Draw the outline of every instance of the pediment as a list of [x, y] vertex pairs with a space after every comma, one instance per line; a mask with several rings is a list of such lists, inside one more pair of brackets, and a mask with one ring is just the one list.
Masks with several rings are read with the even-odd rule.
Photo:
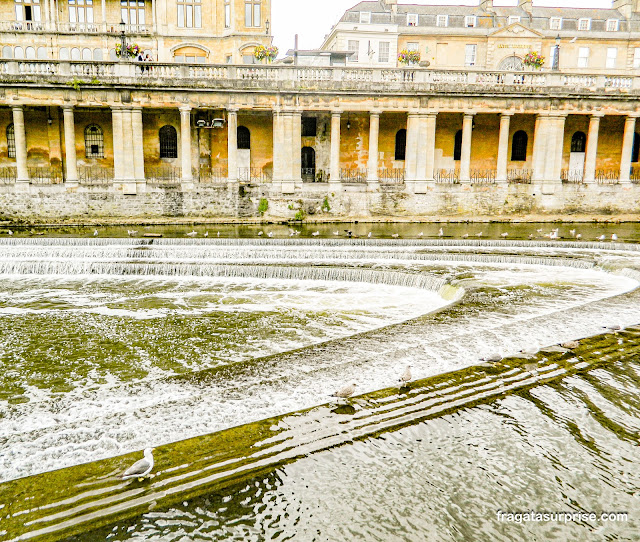
[[513, 23], [507, 27], [499, 29], [489, 35], [492, 38], [507, 38], [511, 39], [516, 38], [540, 38], [544, 37], [542, 34], [534, 30], [528, 28], [519, 23]]

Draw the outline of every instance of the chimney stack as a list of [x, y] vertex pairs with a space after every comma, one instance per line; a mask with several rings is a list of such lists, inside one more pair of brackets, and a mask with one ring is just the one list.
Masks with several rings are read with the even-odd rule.
[[531, 14], [532, 10], [532, 0], [518, 0], [518, 6], [529, 14]]
[[479, 7], [485, 11], [493, 11], [493, 0], [480, 0]]
[[638, 13], [640, 10], [640, 0], [613, 0], [612, 8], [618, 10], [626, 19], [630, 19], [634, 13]]

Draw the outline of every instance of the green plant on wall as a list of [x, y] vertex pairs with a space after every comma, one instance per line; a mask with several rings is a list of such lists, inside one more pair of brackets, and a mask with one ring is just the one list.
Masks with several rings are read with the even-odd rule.
[[321, 208], [323, 211], [328, 212], [330, 211], [330, 207], [328, 199], [328, 196], [325, 196]]
[[83, 85], [87, 83], [85, 81], [80, 79], [74, 78], [73, 81], [67, 82], [67, 84], [76, 90], [79, 90], [80, 85]]
[[305, 214], [303, 210], [301, 209], [299, 209], [296, 213], [294, 217], [294, 220], [299, 221], [303, 221], [305, 217]]
[[265, 198], [261, 198], [259, 202], [258, 208], [258, 212], [259, 212], [262, 217], [267, 210], [268, 210], [269, 204], [267, 199]]

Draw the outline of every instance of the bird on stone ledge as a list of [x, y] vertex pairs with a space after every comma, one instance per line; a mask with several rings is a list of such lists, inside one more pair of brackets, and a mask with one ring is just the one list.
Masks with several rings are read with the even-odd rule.
[[144, 451], [144, 458], [137, 461], [122, 474], [121, 478], [123, 479], [137, 478], [141, 479], [148, 475], [153, 468], [154, 464], [153, 452], [154, 448], [146, 448]]

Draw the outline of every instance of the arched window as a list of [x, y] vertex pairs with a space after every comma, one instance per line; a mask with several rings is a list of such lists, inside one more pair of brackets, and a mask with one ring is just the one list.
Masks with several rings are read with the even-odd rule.
[[243, 126], [239, 126], [237, 129], [237, 149], [251, 149], [250, 133], [249, 129]]
[[515, 132], [512, 139], [512, 150], [511, 161], [526, 161], [527, 147], [528, 141], [528, 137], [525, 131], [520, 130]]
[[69, 49], [65, 47], [63, 47], [59, 49], [59, 60], [69, 60], [70, 56], [69, 55]]
[[573, 134], [571, 142], [571, 152], [578, 152], [582, 153], [585, 152], [586, 144], [586, 136], [584, 132], [578, 131]]
[[24, 49], [20, 46], [17, 46], [14, 50], [14, 58], [17, 59], [24, 59], [25, 57]]
[[34, 47], [29, 46], [29, 47], [26, 48], [25, 53], [26, 59], [33, 60], [31, 59], [36, 59], [36, 51]]
[[7, 126], [6, 133], [8, 156], [10, 158], [16, 158], [15, 134], [13, 122]]
[[48, 56], [47, 55], [47, 51], [45, 47], [38, 47], [37, 50], [37, 58], [40, 60], [47, 60]]
[[85, 129], [85, 154], [86, 158], [104, 158], [104, 139], [102, 130], [97, 124], [90, 124]]
[[85, 61], [91, 61], [92, 59], [92, 53], [91, 49], [87, 48], [83, 48], [82, 51], [82, 60]]
[[640, 157], [640, 133], [636, 132], [634, 135], [633, 147], [632, 156], [632, 162], [638, 162]]
[[6, 59], [10, 59], [13, 58], [13, 49], [9, 46], [4, 46], [2, 50], [2, 58]]
[[96, 61], [102, 61], [103, 59], [103, 50], [100, 48], [95, 48], [93, 51], [93, 60]]
[[406, 156], [406, 129], [401, 129], [396, 133], [395, 148], [395, 160], [405, 160]]
[[160, 153], [160, 158], [178, 158], [177, 149], [177, 131], [172, 125], [164, 125], [159, 131]]
[[72, 48], [71, 51], [71, 60], [76, 61], [80, 61], [81, 59], [81, 50], [78, 48]]
[[462, 140], [462, 130], [458, 130], [455, 135], [454, 142], [454, 160], [457, 161], [461, 160]]

